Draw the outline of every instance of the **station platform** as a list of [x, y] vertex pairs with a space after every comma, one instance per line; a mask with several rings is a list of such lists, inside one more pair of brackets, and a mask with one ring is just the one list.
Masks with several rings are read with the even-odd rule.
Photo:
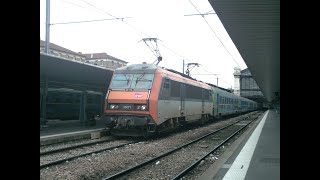
[[204, 180], [258, 180], [276, 180], [280, 179], [280, 111], [272, 110], [268, 110], [261, 116], [260, 116], [256, 124], [251, 127], [251, 129], [238, 138], [219, 159], [219, 160], [203, 173], [199, 179]]
[[105, 124], [101, 119], [97, 120], [96, 121], [95, 125], [89, 125], [91, 126], [81, 124], [79, 120], [75, 120], [63, 121], [54, 120], [48, 121], [47, 126], [41, 129], [40, 132], [40, 146], [68, 141], [81, 139], [85, 139], [92, 138], [93, 136], [98, 138], [107, 134], [108, 129], [106, 127], [105, 129]]

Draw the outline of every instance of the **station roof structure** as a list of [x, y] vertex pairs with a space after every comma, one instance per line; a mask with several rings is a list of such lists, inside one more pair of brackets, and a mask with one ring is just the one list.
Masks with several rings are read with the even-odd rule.
[[270, 102], [280, 97], [280, 0], [209, 0], [209, 1], [225, 28], [241, 55], [265, 97]]
[[67, 87], [75, 87], [79, 89], [96, 90], [101, 90], [105, 92], [108, 87], [113, 74], [114, 70], [108, 69], [93, 65], [77, 61], [73, 61], [65, 59], [51, 55], [40, 53], [40, 80], [46, 77], [49, 83], [51, 82], [55, 82], [61, 85], [65, 85]]

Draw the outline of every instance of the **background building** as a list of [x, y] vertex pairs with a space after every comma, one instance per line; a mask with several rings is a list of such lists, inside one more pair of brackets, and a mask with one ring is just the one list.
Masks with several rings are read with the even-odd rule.
[[241, 71], [241, 69], [237, 67], [235, 68], [234, 69], [234, 94], [238, 95], [239, 96], [247, 98], [257, 102], [261, 104], [259, 105], [264, 105], [266, 102], [266, 100], [264, 96], [256, 82], [253, 78], [248, 68], [245, 69]]
[[[85, 56], [83, 54], [75, 52], [72, 51], [63, 47], [57, 45], [53, 43], [50, 43], [49, 46], [49, 54], [59, 57], [67, 59], [72, 60], [83, 62], [85, 62]], [[45, 41], [40, 40], [40, 52], [45, 53]]]
[[124, 61], [109, 55], [106, 53], [92, 53], [88, 54], [83, 54], [86, 58], [85, 62], [91, 64], [97, 65], [103, 67], [115, 70], [116, 69], [127, 65], [128, 62]]

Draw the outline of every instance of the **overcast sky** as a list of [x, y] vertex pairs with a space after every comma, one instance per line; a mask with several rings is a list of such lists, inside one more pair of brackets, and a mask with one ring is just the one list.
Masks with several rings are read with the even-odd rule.
[[[154, 62], [156, 58], [148, 46], [140, 39], [145, 38], [159, 38], [159, 50], [163, 58], [159, 65], [168, 68], [182, 72], [183, 60], [184, 58], [186, 63], [200, 63], [201, 67], [195, 67], [191, 72], [191, 76], [199, 80], [210, 83], [216, 84], [216, 76], [210, 75], [196, 75], [199, 74], [219, 74], [219, 86], [226, 88], [234, 87], [234, 76], [233, 78], [234, 67], [238, 66], [234, 60], [239, 64], [241, 69], [248, 68], [228, 35], [216, 14], [205, 15], [205, 18], [209, 24], [209, 26], [200, 15], [190, 16], [184, 16], [198, 13], [194, 6], [187, 0], [51, 0], [51, 13], [50, 17], [52, 25], [50, 29], [50, 42], [51, 42], [76, 52], [89, 53], [96, 53], [105, 52], [110, 55], [128, 62], [132, 64], [145, 62], [150, 63]], [[40, 38], [45, 41], [46, 0], [40, 0]], [[215, 13], [208, 0], [190, 0], [201, 13]], [[54, 23], [72, 22], [102, 19], [111, 19], [115, 17], [131, 17], [123, 20], [109, 20], [85, 23], [65, 24], [56, 24]]]

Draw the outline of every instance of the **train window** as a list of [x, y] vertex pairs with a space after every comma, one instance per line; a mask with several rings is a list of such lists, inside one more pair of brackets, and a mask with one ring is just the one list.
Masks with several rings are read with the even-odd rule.
[[127, 74], [121, 73], [123, 74], [115, 74], [111, 82], [110, 88], [119, 89], [129, 88], [136, 89], [151, 89], [152, 83], [154, 78], [154, 74]]
[[133, 75], [134, 74], [115, 74], [113, 78], [111, 83], [110, 88], [128, 88], [130, 87]]
[[180, 82], [172, 81], [171, 82], [171, 87], [170, 96], [173, 97], [180, 97], [180, 85], [181, 83]]
[[92, 96], [87, 96], [87, 104], [92, 104], [93, 103], [93, 99]]
[[55, 103], [59, 103], [64, 102], [64, 100], [65, 98], [63, 93], [59, 94], [55, 94]]
[[196, 99], [202, 99], [202, 90], [201, 88], [190, 85], [186, 85], [186, 96], [187, 98]]
[[79, 94], [75, 94], [74, 99], [74, 103], [79, 104], [80, 103], [81, 95]]
[[61, 98], [60, 101], [61, 99], [60, 103], [66, 103], [70, 104], [73, 103], [73, 98], [72, 94], [68, 93], [64, 94], [61, 94]]
[[47, 98], [46, 102], [47, 100], [47, 103], [54, 103], [56, 98], [50, 94], [48, 92]]
[[207, 100], [209, 99], [209, 91], [205, 89], [203, 91], [204, 95], [204, 99]]
[[93, 95], [94, 104], [95, 103], [100, 103], [101, 102], [101, 98], [103, 98], [99, 95]]
[[151, 89], [152, 85], [152, 82], [154, 78], [154, 74], [136, 74], [133, 76], [133, 80], [131, 86], [132, 89]]
[[165, 79], [163, 86], [165, 88], [170, 88], [170, 79], [166, 78]]

